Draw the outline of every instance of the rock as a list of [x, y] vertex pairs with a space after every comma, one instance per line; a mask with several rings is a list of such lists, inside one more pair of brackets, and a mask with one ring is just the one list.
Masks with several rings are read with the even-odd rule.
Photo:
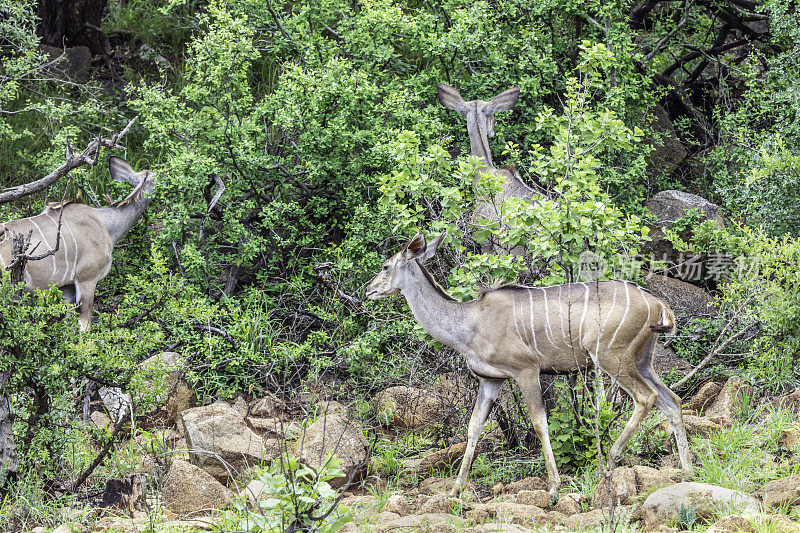
[[329, 414], [338, 413], [346, 417], [348, 414], [348, 410], [346, 406], [337, 401], [333, 400], [329, 400], [318, 403], [316, 407], [316, 413], [318, 417], [324, 416]]
[[256, 401], [250, 406], [249, 413], [249, 417], [259, 418], [280, 419], [284, 420], [288, 419], [288, 414], [289, 410], [287, 405], [283, 401], [273, 394], [267, 393], [264, 397]]
[[426, 500], [416, 511], [417, 514], [430, 514], [437, 513], [450, 514], [455, 509], [462, 507], [462, 501], [456, 498], [450, 497], [446, 494], [442, 493], [436, 493]]
[[678, 138], [675, 128], [667, 112], [662, 106], [655, 104], [644, 115], [645, 123], [655, 136], [644, 141], [653, 148], [647, 157], [647, 167], [649, 175], [657, 177], [671, 173], [687, 156], [687, 151]]
[[465, 533], [535, 533], [536, 530], [515, 524], [509, 524], [503, 523], [501, 524], [495, 523], [484, 524], [465, 529], [462, 531]]
[[[447, 493], [454, 487], [455, 481], [455, 476], [446, 478], [433, 477], [427, 478], [420, 482], [417, 488], [418, 493], [423, 494], [433, 494], [438, 492]], [[467, 488], [471, 487], [474, 483], [468, 482]]]
[[641, 510], [647, 528], [652, 528], [659, 524], [677, 520], [681, 505], [693, 506], [698, 517], [707, 521], [713, 518], [719, 508], [734, 509], [738, 510], [746, 517], [759, 512], [759, 504], [755, 499], [741, 492], [704, 483], [690, 482], [681, 482], [657, 490], [646, 499]]
[[194, 393], [183, 378], [183, 371], [185, 358], [176, 352], [162, 352], [151, 357], [142, 362], [140, 366], [145, 370], [161, 376], [155, 380], [143, 382], [142, 390], [157, 390], [161, 391], [155, 399], [156, 405], [164, 409], [166, 421], [171, 425], [176, 423], [181, 412], [193, 406], [194, 398]]
[[771, 402], [776, 408], [786, 409], [796, 414], [800, 414], [800, 388], [798, 388], [793, 391], [784, 395], [773, 398]]
[[743, 386], [743, 382], [741, 378], [737, 376], [732, 376], [726, 383], [715, 399], [705, 410], [705, 416], [711, 419], [719, 418], [724, 426], [733, 423], [735, 416], [735, 411], [739, 402], [740, 390]]
[[[656, 488], [669, 485], [674, 482], [673, 477], [679, 476], [679, 472], [674, 469], [667, 469], [661, 470], [641, 465], [631, 467], [618, 467], [612, 473], [611, 484], [612, 488], [611, 495], [617, 505], [630, 504], [635, 496], [642, 492], [648, 492]], [[610, 504], [609, 495], [606, 489], [606, 482], [603, 477], [596, 487], [591, 505], [597, 508], [607, 508]]]
[[454, 405], [442, 396], [434, 392], [419, 388], [404, 386], [395, 386], [381, 391], [373, 398], [372, 403], [376, 411], [386, 416], [392, 425], [410, 429], [428, 427], [447, 422], [454, 412]]
[[[724, 228], [724, 223], [720, 207], [699, 196], [681, 191], [673, 190], [666, 190], [658, 193], [647, 201], [646, 206], [656, 219], [656, 223], [651, 227], [650, 240], [642, 248], [642, 254], [646, 256], [652, 256], [654, 260], [666, 261], [670, 268], [669, 272], [670, 276], [690, 282], [700, 282], [712, 273], [708, 272], [701, 257], [676, 251], [666, 238], [663, 229], [672, 227], [673, 222], [683, 217], [688, 210], [694, 210], [700, 213], [701, 218], [700, 222], [711, 219], [719, 228]], [[691, 229], [687, 229], [680, 234], [683, 239], [689, 239], [691, 235]]]
[[144, 524], [130, 519], [131, 518], [116, 516], [106, 516], [95, 522], [91, 532], [136, 533], [140, 528], [144, 530]]
[[533, 476], [524, 478], [506, 485], [504, 489], [507, 494], [515, 494], [524, 490], [543, 490], [547, 491], [549, 488], [547, 482], [538, 477]]
[[749, 533], [753, 531], [753, 528], [751, 523], [743, 517], [739, 515], [731, 515], [717, 521], [706, 530], [706, 533]]
[[319, 468], [324, 462], [328, 461], [331, 455], [336, 455], [341, 462], [340, 467], [346, 473], [344, 477], [335, 478], [329, 481], [330, 485], [334, 488], [338, 488], [344, 485], [351, 476], [354, 481], [359, 481], [371, 465], [371, 456], [369, 450], [369, 444], [359, 430], [342, 414], [334, 412], [319, 418], [306, 430], [304, 437], [298, 440], [292, 448], [293, 453], [315, 469]]
[[[713, 432], [719, 430], [721, 426], [719, 419], [714, 419], [692, 415], [683, 414], [685, 428], [688, 436], [698, 436], [705, 437], [709, 435]], [[667, 420], [658, 425], [660, 429], [670, 434], [673, 432]]]
[[269, 497], [273, 494], [269, 490], [269, 486], [261, 480], [255, 479], [249, 482], [248, 485], [239, 492], [239, 496], [247, 499], [248, 503], [254, 506], [259, 501]]
[[796, 474], [791, 476], [768, 482], [755, 492], [753, 495], [762, 500], [765, 506], [776, 508], [785, 505], [790, 507], [795, 505], [800, 504], [800, 474]]
[[715, 301], [713, 297], [701, 288], [681, 280], [661, 275], [654, 275], [646, 278], [645, 287], [668, 304], [675, 314], [677, 319], [683, 321], [697, 317], [709, 316], [714, 309]]
[[793, 522], [787, 515], [782, 514], [767, 515], [765, 522], [772, 528], [767, 530], [776, 533], [800, 533], [800, 524]]
[[[449, 467], [462, 458], [466, 448], [466, 442], [460, 442], [452, 445], [447, 448], [442, 449], [432, 453], [424, 457], [415, 465], [414, 470], [420, 474], [425, 474], [438, 468]], [[477, 451], [481, 451], [480, 442]]]
[[436, 513], [432, 514], [409, 515], [382, 522], [377, 528], [381, 531], [395, 531], [399, 530], [427, 532], [435, 533], [460, 529], [463, 524], [463, 519], [458, 516], [447, 514]]
[[166, 477], [162, 491], [162, 501], [164, 506], [176, 513], [181, 514], [195, 513], [202, 510], [218, 509], [227, 505], [234, 496], [234, 493], [203, 470], [187, 462], [175, 459]]
[[269, 455], [261, 437], [248, 427], [240, 411], [224, 402], [217, 402], [211, 405], [184, 410], [179, 417], [188, 443], [190, 456], [202, 468], [219, 480], [228, 480], [229, 468], [234, 470], [233, 474], [266, 459], [272, 459], [275, 455]]
[[55, 528], [52, 533], [78, 533], [84, 531], [83, 527], [77, 524], [62, 524]]
[[590, 511], [571, 515], [564, 520], [564, 525], [568, 531], [573, 531], [587, 529], [600, 526], [602, 524], [607, 520], [607, 512], [601, 509], [595, 509]]
[[493, 501], [483, 504], [476, 505], [472, 512], [476, 515], [481, 512], [485, 512], [488, 517], [502, 522], [520, 525], [528, 527], [536, 527], [541, 522], [547, 518], [547, 513], [542, 509], [533, 505], [526, 505], [509, 502], [499, 502]]
[[706, 382], [692, 397], [688, 403], [687, 408], [692, 409], [698, 412], [701, 412], [714, 401], [721, 391], [722, 389], [722, 385], [715, 382]]
[[551, 501], [549, 494], [546, 490], [524, 490], [517, 492], [514, 501], [519, 504], [528, 505], [534, 505], [543, 509], [550, 507]]
[[779, 441], [779, 445], [783, 450], [795, 452], [800, 452], [800, 423], [794, 423], [782, 431]]
[[395, 513], [399, 516], [407, 516], [410, 512], [410, 506], [404, 496], [396, 494], [389, 497], [380, 512], [390, 512]]
[[91, 425], [97, 428], [102, 429], [111, 429], [113, 426], [110, 417], [105, 413], [101, 411], [92, 411], [90, 415]]
[[664, 375], [672, 372], [676, 372], [681, 376], [685, 375], [692, 367], [689, 363], [679, 357], [671, 347], [667, 347], [657, 341], [653, 354], [653, 359], [652, 363], [654, 371], [659, 375]]
[[582, 513], [582, 508], [580, 498], [584, 498], [583, 495], [575, 493], [569, 493], [560, 498], [553, 508], [554, 511], [558, 511], [566, 516]]

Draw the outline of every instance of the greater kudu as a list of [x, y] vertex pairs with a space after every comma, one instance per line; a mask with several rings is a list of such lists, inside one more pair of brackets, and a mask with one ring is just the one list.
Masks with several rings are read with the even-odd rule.
[[555, 495], [561, 483], [548, 434], [548, 428], [539, 379], [541, 374], [573, 372], [599, 366], [634, 400], [633, 414], [609, 452], [609, 466], [617, 465], [626, 444], [654, 404], [664, 413], [672, 426], [682, 467], [688, 474], [692, 469], [679, 398], [663, 384], [652, 368], [653, 349], [659, 332], [674, 333], [675, 317], [667, 304], [634, 283], [623, 281], [576, 283], [547, 287], [506, 286], [487, 292], [478, 299], [464, 303], [454, 300], [433, 279], [422, 263], [434, 255], [444, 235], [428, 244], [419, 233], [403, 249], [385, 262], [381, 271], [367, 287], [366, 294], [371, 300], [402, 293], [415, 318], [433, 338], [463, 354], [470, 370], [479, 380], [478, 397], [469, 423], [467, 447], [453, 491], [457, 495], [465, 485], [480, 434], [504, 381], [509, 378], [517, 382], [528, 406], [533, 426], [542, 444], [551, 495]]
[[517, 102], [521, 90], [517, 87], [513, 87], [499, 94], [489, 101], [475, 100], [465, 102], [456, 89], [444, 83], [440, 83], [437, 88], [438, 101], [447, 109], [456, 111], [465, 117], [467, 122], [467, 129], [470, 141], [471, 155], [478, 157], [483, 160], [485, 167], [481, 168], [481, 172], [489, 172], [503, 177], [501, 194], [506, 197], [510, 196], [531, 199], [538, 194], [523, 182], [518, 172], [512, 168], [498, 168], [494, 166], [488, 139], [494, 136], [495, 112], [510, 110]]
[[57, 248], [56, 252], [42, 260], [27, 262], [24, 280], [29, 289], [44, 289], [53, 284], [60, 288], [68, 302], [79, 304], [79, 320], [82, 331], [89, 331], [91, 324], [96, 285], [107, 275], [111, 267], [113, 247], [137, 221], [150, 203], [155, 177], [149, 170], [135, 172], [126, 160], [113, 155], [109, 160], [110, 175], [117, 181], [130, 183], [136, 187], [125, 199], [104, 208], [94, 208], [81, 203], [71, 202], [46, 208], [41, 214], [0, 224], [0, 272], [4, 273], [6, 267], [11, 261], [11, 233], [24, 234], [32, 232], [31, 247], [39, 253]]

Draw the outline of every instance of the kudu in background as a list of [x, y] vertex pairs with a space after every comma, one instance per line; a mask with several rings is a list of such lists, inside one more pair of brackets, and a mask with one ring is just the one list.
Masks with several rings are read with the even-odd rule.
[[494, 166], [489, 145], [488, 139], [494, 136], [495, 112], [511, 110], [517, 101], [521, 90], [517, 87], [513, 87], [499, 94], [489, 101], [475, 100], [465, 102], [456, 89], [444, 83], [440, 83], [437, 88], [438, 101], [447, 109], [456, 111], [465, 117], [467, 122], [467, 130], [470, 141], [471, 155], [478, 157], [484, 161], [485, 166], [480, 171], [496, 174], [503, 177], [501, 196], [498, 200], [508, 196], [518, 197], [530, 200], [539, 194], [523, 182], [518, 172], [512, 168], [498, 168]]
[[551, 445], [539, 378], [541, 374], [569, 373], [598, 366], [635, 401], [633, 414], [609, 452], [608, 463], [611, 468], [620, 460], [624, 447], [654, 404], [664, 413], [672, 426], [682, 467], [685, 472], [691, 472], [691, 461], [679, 398], [663, 384], [652, 368], [653, 349], [659, 332], [672, 333], [675, 328], [674, 316], [667, 304], [634, 283], [623, 281], [586, 282], [547, 287], [506, 286], [486, 292], [480, 299], [462, 303], [451, 298], [433, 279], [422, 263], [434, 255], [444, 235], [428, 244], [419, 233], [399, 252], [385, 262], [381, 271], [367, 287], [366, 294], [371, 300], [402, 293], [415, 318], [433, 338], [463, 354], [470, 370], [479, 380], [478, 395], [468, 427], [468, 443], [452, 494], [458, 494], [465, 484], [481, 431], [505, 380], [511, 378], [518, 384], [529, 409], [533, 426], [542, 444], [551, 495], [555, 495], [560, 485], [560, 479]]
[[41, 260], [27, 262], [24, 280], [29, 289], [44, 289], [53, 283], [61, 289], [67, 302], [79, 304], [79, 320], [82, 331], [89, 331], [91, 324], [96, 285], [107, 275], [111, 267], [113, 247], [138, 220], [150, 202], [155, 179], [150, 171], [135, 172], [126, 160], [113, 155], [109, 160], [110, 175], [117, 181], [129, 183], [135, 187], [132, 193], [123, 200], [104, 208], [94, 208], [81, 203], [71, 202], [46, 208], [41, 214], [0, 224], [0, 270], [4, 271], [6, 266], [11, 263], [11, 233], [24, 234], [32, 232], [31, 249], [39, 253], [55, 249], [55, 253]]

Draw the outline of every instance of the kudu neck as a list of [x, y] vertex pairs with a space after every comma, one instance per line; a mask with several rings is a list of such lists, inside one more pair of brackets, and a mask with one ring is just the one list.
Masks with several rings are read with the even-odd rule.
[[465, 305], [456, 301], [446, 293], [433, 279], [428, 271], [415, 260], [409, 266], [411, 273], [409, 284], [401, 290], [415, 318], [426, 331], [436, 340], [457, 349], [463, 336], [461, 330], [465, 327], [466, 310]]
[[488, 141], [488, 132], [486, 131], [485, 120], [478, 120], [477, 112], [473, 112], [468, 115], [467, 120], [467, 126], [470, 143], [471, 155], [479, 157], [485, 162], [486, 168], [490, 169], [494, 168], [490, 149]]
[[142, 197], [141, 199], [128, 202], [123, 205], [97, 209], [105, 225], [114, 244], [116, 244], [138, 220], [151, 202], [152, 198], [148, 198]]

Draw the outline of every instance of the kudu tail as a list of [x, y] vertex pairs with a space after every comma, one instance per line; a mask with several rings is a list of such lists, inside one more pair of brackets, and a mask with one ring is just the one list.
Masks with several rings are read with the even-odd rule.
[[664, 333], [672, 335], [676, 332], [676, 323], [674, 314], [668, 305], [661, 301], [661, 311], [659, 321], [658, 323], [650, 325], [651, 330], [658, 333]]

